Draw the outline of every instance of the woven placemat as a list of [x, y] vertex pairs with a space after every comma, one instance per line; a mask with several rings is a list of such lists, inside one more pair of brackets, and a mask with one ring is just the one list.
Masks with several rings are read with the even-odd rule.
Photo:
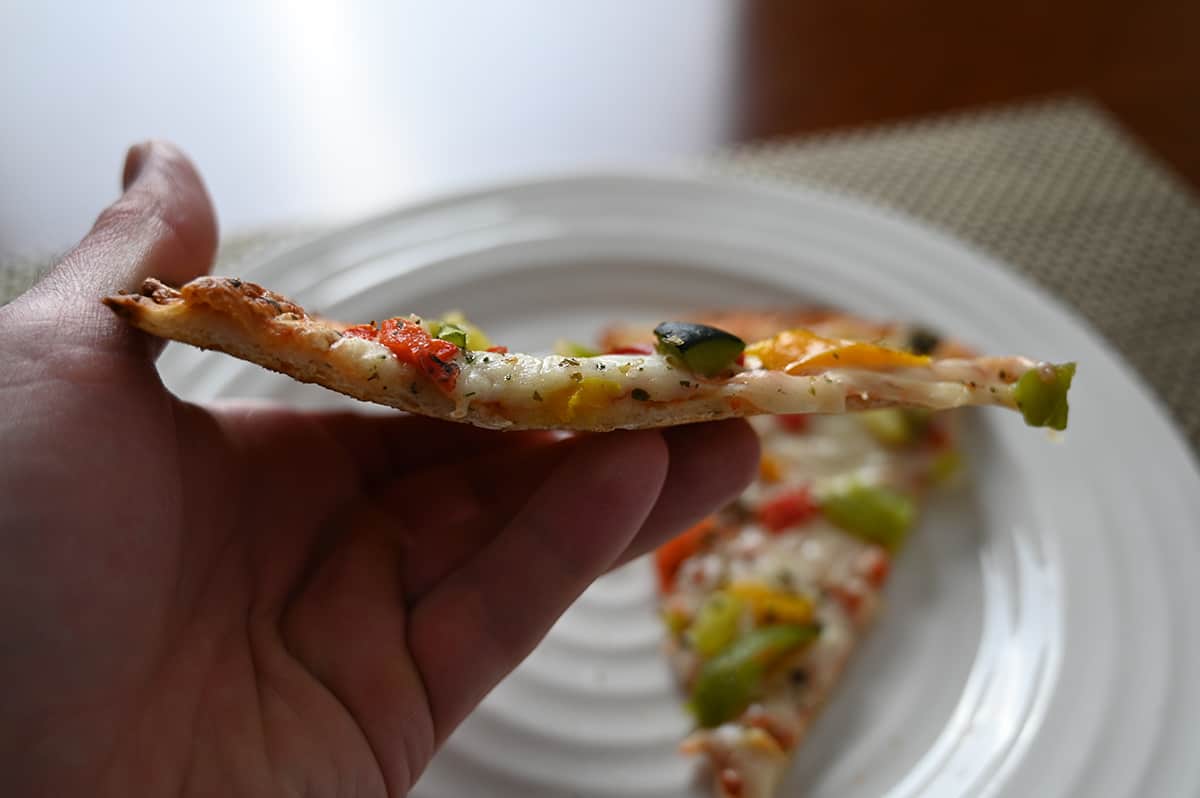
[[[1200, 205], [1184, 185], [1129, 138], [1113, 120], [1088, 101], [1070, 98], [956, 114], [894, 125], [745, 146], [711, 163], [716, 172], [754, 179], [801, 183], [864, 198], [922, 220], [985, 249], [1073, 305], [1121, 351], [1160, 393], [1195, 446], [1200, 448], [1200, 404], [1192, 400], [1200, 381]], [[292, 229], [243, 234], [223, 242], [217, 270], [228, 271], [297, 242], [312, 230]], [[0, 265], [0, 304], [30, 285], [47, 260], [26, 260]]]

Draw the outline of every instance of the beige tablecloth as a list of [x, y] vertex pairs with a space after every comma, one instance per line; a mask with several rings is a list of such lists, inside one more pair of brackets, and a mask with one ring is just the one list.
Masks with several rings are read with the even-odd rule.
[[[1200, 201], [1095, 105], [1070, 98], [920, 120], [896, 125], [771, 142], [745, 147], [712, 161], [710, 169], [751, 179], [801, 183], [860, 197], [899, 210], [945, 230], [988, 251], [1072, 305], [1114, 344], [1160, 393], [1195, 446], [1200, 447], [1200, 403], [1192, 397], [1200, 387]], [[220, 270], [227, 270], [294, 242], [303, 231], [289, 230], [238, 236], [223, 243]], [[0, 264], [0, 303], [29, 286], [47, 260]]]

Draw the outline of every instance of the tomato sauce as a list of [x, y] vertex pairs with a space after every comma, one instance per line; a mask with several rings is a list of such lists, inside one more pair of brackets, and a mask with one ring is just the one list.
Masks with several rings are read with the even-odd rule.
[[453, 392], [461, 368], [455, 361], [460, 350], [455, 344], [433, 337], [419, 324], [408, 319], [396, 318], [386, 320], [377, 328], [373, 325], [359, 325], [345, 329], [344, 334], [376, 341], [387, 347], [400, 361], [416, 367], [429, 378], [445, 393]]

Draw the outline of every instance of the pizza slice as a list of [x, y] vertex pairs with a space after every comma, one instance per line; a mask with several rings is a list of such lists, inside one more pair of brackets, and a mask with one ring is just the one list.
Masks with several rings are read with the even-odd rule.
[[176, 290], [156, 280], [147, 280], [138, 293], [106, 297], [104, 303], [134, 326], [158, 336], [220, 351], [351, 396], [420, 414], [497, 429], [560, 429], [590, 431], [655, 427], [742, 416], [806, 413], [836, 414], [892, 405], [940, 410], [967, 405], [992, 405], [1020, 410], [1029, 424], [1063, 429], [1067, 420], [1067, 394], [1075, 364], [1057, 365], [1014, 356], [985, 358], [941, 357], [870, 341], [827, 336], [810, 329], [790, 329], [750, 344], [727, 330], [707, 324], [667, 322], [656, 327], [654, 346], [593, 356], [517, 354], [488, 344], [465, 320], [398, 317], [351, 327], [311, 316], [289, 299], [237, 278], [201, 277]]
[[[704, 756], [711, 766], [716, 793], [723, 798], [766, 798], [773, 795], [817, 714], [832, 693], [849, 658], [878, 609], [893, 557], [915, 524], [920, 502], [931, 487], [956, 475], [960, 462], [955, 443], [957, 414], [889, 407], [851, 415], [783, 415], [751, 419], [761, 438], [763, 453], [759, 476], [736, 502], [660, 548], [656, 554], [667, 655], [698, 728], [682, 745], [683, 751]], [[703, 319], [739, 333], [771, 335], [763, 325], [804, 323], [830, 334], [926, 350], [935, 357], [969, 355], [963, 348], [919, 328], [875, 324], [844, 314], [804, 312], [779, 316], [720, 314]], [[605, 338], [605, 347], [629, 347], [646, 333], [635, 328], [613, 328]]]

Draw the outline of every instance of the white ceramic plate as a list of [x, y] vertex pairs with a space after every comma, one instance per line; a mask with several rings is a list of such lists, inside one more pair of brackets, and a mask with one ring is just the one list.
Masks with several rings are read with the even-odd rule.
[[[1200, 673], [1200, 476], [1187, 448], [1155, 400], [1105, 344], [1071, 313], [974, 251], [908, 221], [828, 195], [695, 179], [608, 176], [551, 180], [493, 189], [406, 209], [319, 240], [255, 268], [250, 276], [330, 316], [352, 320], [460, 308], [513, 349], [545, 349], [558, 336], [586, 340], [604, 322], [627, 317], [657, 319], [679, 307], [820, 302], [879, 317], [924, 320], [986, 351], [1079, 361], [1070, 430], [1061, 441], [1027, 428], [1015, 414], [987, 410], [974, 415], [968, 438], [972, 482], [936, 503], [898, 565], [884, 612], [801, 754], [782, 794], [816, 796], [1178, 796], [1199, 794]], [[640, 561], [600, 581], [559, 623], [536, 652], [496, 690], [445, 746], [414, 792], [422, 798], [475, 796], [701, 796], [707, 786], [674, 748], [688, 726], [658, 651], [659, 635], [649, 566]], [[349, 401], [221, 356], [173, 346], [161, 361], [167, 384], [187, 398], [258, 395], [316, 407]]]

